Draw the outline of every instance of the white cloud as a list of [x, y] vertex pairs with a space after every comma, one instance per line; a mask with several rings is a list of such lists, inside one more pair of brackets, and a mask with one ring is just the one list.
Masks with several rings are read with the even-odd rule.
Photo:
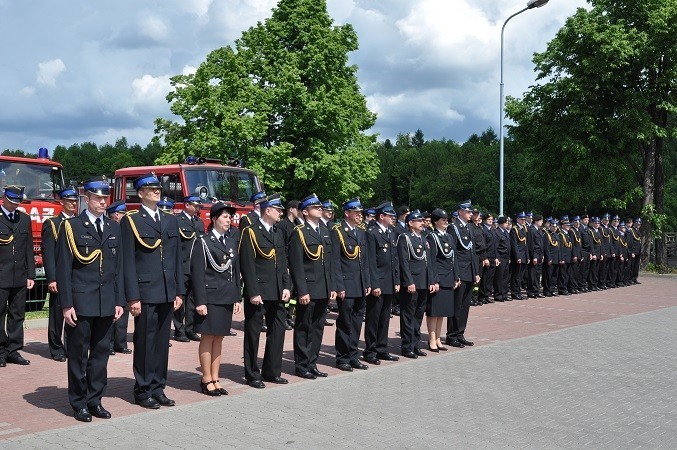
[[165, 98], [170, 89], [170, 76], [166, 75], [155, 77], [147, 74], [132, 81], [132, 101], [134, 112], [152, 111], [166, 107], [167, 103]]
[[169, 28], [161, 18], [152, 14], [147, 14], [139, 20], [139, 34], [147, 37], [156, 42], [162, 42], [166, 40], [168, 34]]
[[61, 59], [56, 59], [48, 61], [42, 62], [38, 64], [37, 83], [42, 85], [49, 86], [55, 86], [58, 76], [66, 70], [66, 66]]

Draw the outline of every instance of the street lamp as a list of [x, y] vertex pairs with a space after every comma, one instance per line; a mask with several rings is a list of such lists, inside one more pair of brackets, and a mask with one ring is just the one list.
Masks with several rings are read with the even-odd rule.
[[504, 31], [507, 24], [512, 18], [528, 10], [544, 6], [550, 0], [529, 0], [526, 7], [508, 17], [503, 24], [501, 32], [500, 66], [500, 122], [499, 126], [500, 156], [500, 174], [499, 211], [499, 215], [504, 216], [504, 128], [503, 124], [504, 118], [504, 89], [503, 66], [504, 40]]

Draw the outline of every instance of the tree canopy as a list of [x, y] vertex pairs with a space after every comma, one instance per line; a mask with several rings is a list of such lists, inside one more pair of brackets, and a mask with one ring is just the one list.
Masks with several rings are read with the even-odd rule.
[[[604, 200], [603, 206], [636, 211], [649, 219], [647, 230], [665, 228], [664, 199], [665, 175], [663, 157], [671, 139], [677, 134], [674, 117], [677, 105], [677, 0], [590, 0], [591, 10], [580, 9], [568, 19], [544, 52], [536, 54], [533, 59], [540, 83], [531, 87], [522, 99], [508, 99], [506, 106], [508, 115], [516, 122], [510, 131], [517, 144], [540, 157], [534, 159], [538, 173], [549, 166], [551, 188], [546, 193], [556, 206], [568, 196], [574, 196], [582, 205], [594, 202], [593, 193]], [[595, 185], [589, 193], [580, 186]]]
[[333, 26], [324, 0], [280, 0], [269, 19], [243, 32], [233, 47], [227, 46], [212, 51], [194, 74], [171, 77], [173, 89], [167, 97], [173, 111], [182, 121], [156, 119], [156, 142], [163, 142], [166, 148], [158, 161], [164, 163], [177, 162], [192, 154], [214, 157], [242, 159], [250, 167], [258, 171], [268, 190], [279, 191], [287, 196], [298, 198], [311, 192], [339, 201], [357, 194], [368, 194], [378, 171], [374, 136], [364, 133], [375, 124], [375, 115], [369, 111], [356, 79], [357, 66], [348, 64], [348, 53], [358, 48], [357, 36], [351, 25]]

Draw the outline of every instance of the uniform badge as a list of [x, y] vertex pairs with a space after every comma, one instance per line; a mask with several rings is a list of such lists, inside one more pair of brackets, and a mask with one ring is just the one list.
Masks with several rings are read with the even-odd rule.
[[384, 248], [388, 248], [388, 244], [384, 244]]
[[449, 245], [449, 244], [445, 242], [444, 245], [444, 247], [448, 247]]
[[89, 222], [85, 222], [84, 224], [85, 226], [89, 226]]
[[349, 230], [346, 226], [344, 229], [347, 233]]
[[383, 248], [383, 251], [386, 252], [387, 252], [387, 248]]
[[111, 252], [114, 257], [116, 254], [116, 248], [111, 248]]

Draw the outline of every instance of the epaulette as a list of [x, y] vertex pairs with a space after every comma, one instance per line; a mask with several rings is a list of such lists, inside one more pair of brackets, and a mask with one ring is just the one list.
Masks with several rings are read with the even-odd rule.
[[334, 230], [338, 229], [339, 227], [340, 229], [340, 224], [334, 224], [331, 229]]
[[298, 230], [304, 228], [305, 224], [299, 224], [294, 227], [294, 230]]
[[139, 212], [139, 210], [131, 210], [127, 211], [125, 215], [127, 216], [130, 215], [135, 214]]
[[357, 224], [357, 228], [362, 229], [360, 230], [366, 231], [366, 226], [362, 223], [358, 225]]

